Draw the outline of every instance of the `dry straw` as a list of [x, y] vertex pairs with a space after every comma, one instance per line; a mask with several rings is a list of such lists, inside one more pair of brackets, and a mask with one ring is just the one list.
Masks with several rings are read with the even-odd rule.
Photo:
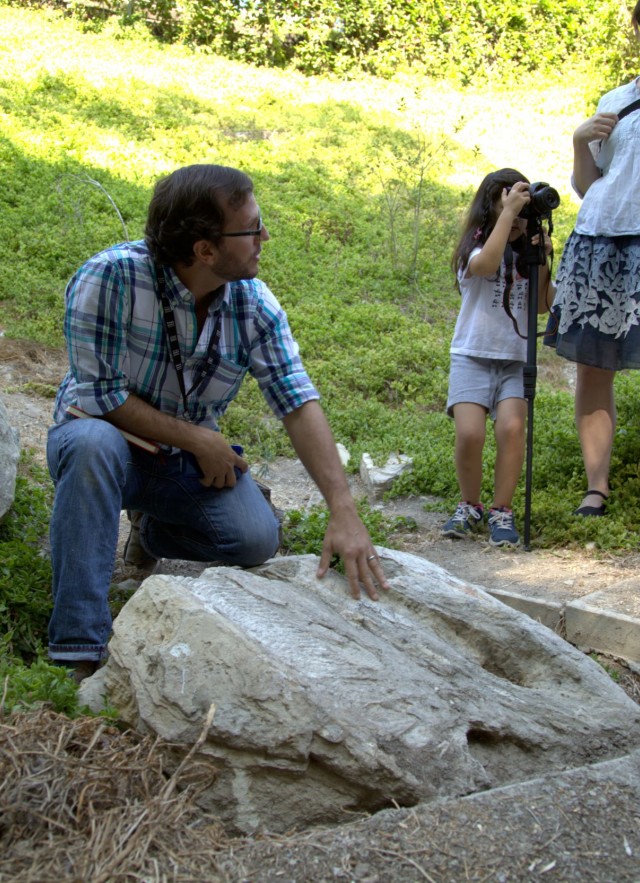
[[216, 855], [228, 843], [221, 823], [198, 808], [195, 798], [215, 774], [210, 764], [195, 756], [211, 724], [214, 709], [212, 705], [200, 738], [186, 755], [184, 746], [170, 745], [129, 731], [122, 732], [102, 719], [84, 718], [72, 720], [44, 708], [0, 719], [0, 880], [15, 883], [58, 883], [62, 880], [80, 883], [115, 883], [119, 881], [222, 881], [227, 878], [216, 870]]

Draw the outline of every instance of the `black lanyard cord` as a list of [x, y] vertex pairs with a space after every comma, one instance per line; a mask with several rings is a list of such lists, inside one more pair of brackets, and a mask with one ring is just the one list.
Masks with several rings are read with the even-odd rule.
[[640, 99], [637, 99], [631, 103], [618, 112], [618, 121], [623, 118], [630, 113], [640, 109]]
[[166, 291], [166, 283], [164, 267], [156, 263], [157, 286], [156, 291], [162, 310], [163, 323], [167, 339], [170, 356], [175, 369], [183, 402], [184, 419], [191, 420], [187, 398], [198, 386], [206, 375], [211, 375], [220, 361], [218, 346], [222, 330], [221, 315], [217, 316], [215, 327], [210, 339], [204, 361], [200, 365], [192, 385], [187, 392], [184, 381], [184, 369], [177, 331], [175, 316]]

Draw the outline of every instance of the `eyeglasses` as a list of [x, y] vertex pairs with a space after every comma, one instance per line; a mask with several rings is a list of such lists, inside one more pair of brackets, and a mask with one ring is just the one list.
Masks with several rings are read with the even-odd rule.
[[257, 229], [249, 231], [245, 231], [222, 233], [218, 234], [219, 236], [224, 237], [248, 237], [246, 236], [254, 237], [260, 235], [263, 229], [263, 224], [261, 216], [259, 216]]

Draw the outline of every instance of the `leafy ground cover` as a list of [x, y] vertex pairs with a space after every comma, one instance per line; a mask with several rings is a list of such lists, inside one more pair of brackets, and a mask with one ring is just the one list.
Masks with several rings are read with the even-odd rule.
[[[453, 425], [443, 413], [447, 384], [449, 343], [459, 301], [448, 265], [460, 218], [479, 180], [492, 168], [512, 164], [533, 180], [548, 180], [561, 193], [562, 205], [554, 215], [557, 255], [575, 219], [576, 205], [570, 191], [571, 131], [590, 110], [604, 78], [563, 69], [544, 79], [458, 88], [448, 83], [401, 75], [387, 81], [364, 77], [347, 81], [252, 67], [178, 46], [157, 45], [145, 32], [106, 25], [100, 33], [83, 32], [51, 10], [0, 7], [0, 160], [6, 172], [0, 199], [0, 256], [5, 270], [0, 286], [3, 331], [9, 335], [61, 347], [62, 296], [67, 277], [92, 253], [121, 239], [141, 236], [150, 189], [157, 178], [181, 164], [212, 161], [240, 166], [252, 175], [271, 239], [263, 253], [261, 274], [284, 304], [338, 440], [347, 446], [356, 467], [364, 450], [380, 461], [394, 451], [412, 456], [415, 470], [398, 485], [398, 491], [436, 494], [455, 504], [457, 491], [453, 460]], [[620, 421], [612, 473], [614, 491], [608, 519], [578, 520], [569, 515], [585, 484], [573, 423], [569, 376], [552, 353], [541, 350], [535, 413], [532, 519], [534, 545], [593, 543], [609, 551], [633, 547], [639, 524], [638, 487], [637, 379], [633, 374], [618, 379]], [[284, 434], [267, 413], [255, 385], [248, 383], [225, 419], [224, 433], [242, 441], [253, 460], [291, 453]], [[495, 448], [486, 446], [485, 497], [490, 496]], [[522, 510], [523, 487], [514, 504]]]
[[511, 0], [493, 0], [491, 4], [471, 3], [462, 6], [453, 0], [317, 0], [246, 0], [99, 0], [3, 0], [5, 5], [55, 8], [73, 16], [87, 31], [100, 32], [107, 23], [134, 27], [162, 42], [186, 44], [201, 51], [257, 65], [298, 70], [308, 74], [339, 74], [349, 77], [360, 71], [386, 77], [403, 70], [420, 71], [438, 79], [447, 78], [464, 85], [489, 77], [518, 77], [535, 71], [548, 72], [577, 58], [589, 58], [616, 85], [634, 65], [635, 48], [626, 5], [616, 0], [549, 0], [535, 4], [518, 4]]

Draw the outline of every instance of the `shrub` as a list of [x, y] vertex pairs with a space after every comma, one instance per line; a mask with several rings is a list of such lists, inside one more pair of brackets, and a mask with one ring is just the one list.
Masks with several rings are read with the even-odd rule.
[[78, 712], [78, 703], [77, 686], [69, 676], [67, 670], [40, 659], [26, 665], [20, 661], [14, 661], [0, 657], [0, 692], [2, 711], [6, 714], [18, 711], [24, 711], [46, 703], [55, 711], [73, 716]]
[[[283, 525], [283, 539], [281, 553], [293, 555], [309, 554], [320, 555], [329, 518], [328, 509], [323, 505], [317, 505], [304, 512], [300, 510], [291, 510], [286, 513]], [[390, 536], [397, 530], [411, 530], [415, 526], [410, 519], [402, 517], [387, 518], [380, 510], [375, 509], [365, 500], [360, 500], [357, 505], [358, 513], [366, 527], [373, 543], [393, 548]]]
[[[464, 83], [498, 73], [525, 74], [538, 70], [549, 71], [567, 62], [591, 58], [608, 71], [611, 82], [619, 82], [631, 73], [635, 56], [629, 26], [629, 12], [616, 0], [584, 0], [541, 0], [534, 4], [517, 4], [510, 0], [468, 0], [462, 5], [449, 0], [282, 0], [101, 0], [76, 0], [50, 4], [68, 10], [88, 27], [98, 28], [112, 15], [125, 27], [141, 25], [162, 41], [186, 43], [210, 52], [253, 64], [277, 67], [292, 67], [307, 74], [365, 72], [385, 77], [410, 68], [428, 76], [451, 77]], [[29, 5], [40, 6], [39, 0], [26, 0]]]
[[49, 559], [43, 549], [43, 540], [47, 535], [51, 493], [49, 483], [41, 471], [31, 466], [29, 476], [17, 476], [15, 503], [0, 526], [0, 632], [3, 636], [3, 652], [25, 660], [33, 660], [40, 654], [46, 643], [47, 627], [52, 605], [51, 598], [51, 571]]

